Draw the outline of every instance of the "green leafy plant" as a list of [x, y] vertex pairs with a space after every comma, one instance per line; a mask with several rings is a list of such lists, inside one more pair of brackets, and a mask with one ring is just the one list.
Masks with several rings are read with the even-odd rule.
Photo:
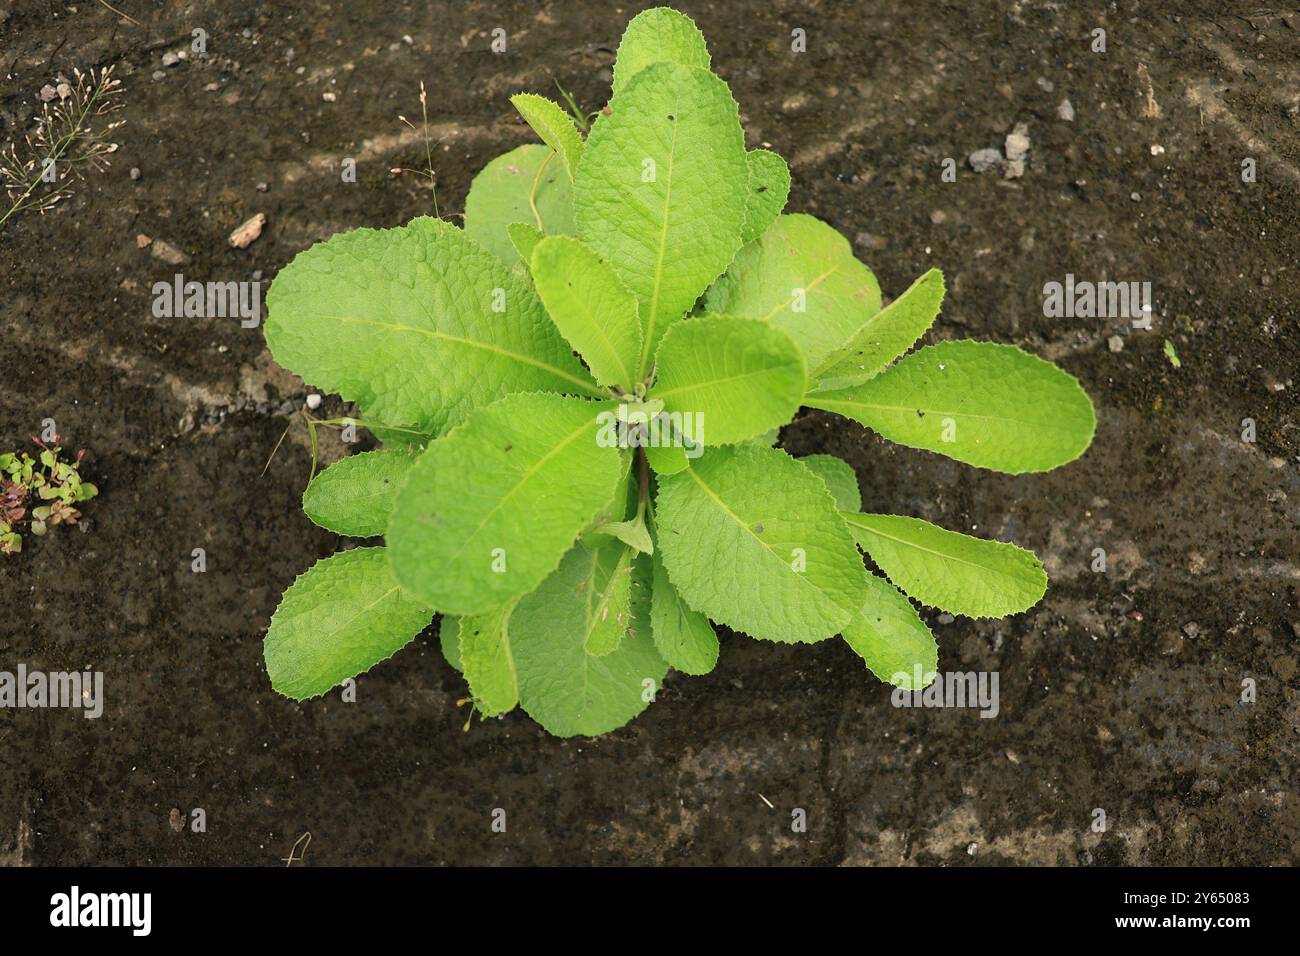
[[[311, 480], [303, 505], [313, 522], [342, 535], [384, 538], [384, 547], [360, 547], [320, 560], [288, 589], [266, 635], [265, 658], [274, 689], [297, 700], [319, 695], [397, 652], [441, 613], [441, 648], [467, 680], [475, 708], [486, 717], [521, 707], [554, 735], [597, 735], [623, 725], [649, 705], [668, 670], [708, 674], [720, 655], [715, 623], [762, 640], [805, 644], [842, 636], [878, 678], [907, 687], [933, 679], [937, 645], [913, 602], [976, 618], [1020, 613], [1042, 598], [1048, 580], [1037, 557], [1019, 547], [944, 530], [918, 518], [864, 512], [854, 470], [831, 455], [795, 459], [772, 444], [802, 405], [846, 416], [895, 442], [1010, 475], [1049, 470], [1083, 454], [1096, 427], [1092, 403], [1073, 377], [1015, 346], [947, 340], [909, 353], [940, 311], [944, 278], [932, 269], [884, 308], [877, 280], [836, 231], [809, 215], [782, 215], [791, 182], [785, 162], [772, 152], [746, 149], [735, 100], [711, 67], [705, 41], [688, 17], [660, 7], [633, 18], [618, 49], [611, 100], [584, 137], [560, 105], [527, 93], [512, 100], [545, 145], [522, 145], [487, 164], [467, 197], [464, 228], [424, 217], [398, 229], [346, 232], [303, 252], [276, 277], [268, 297], [267, 342], [280, 364], [360, 405], [386, 447], [343, 459]], [[884, 576], [868, 572], [860, 548]]]
[[33, 436], [32, 440], [41, 449], [36, 458], [25, 452], [0, 454], [0, 554], [19, 553], [22, 549], [22, 529], [38, 536], [44, 535], [49, 527], [64, 524], [75, 524], [81, 516], [75, 505], [97, 496], [98, 490], [94, 484], [82, 480], [79, 469], [86, 450], [80, 450], [72, 462], [60, 460], [62, 450], [56, 435], [52, 446]]

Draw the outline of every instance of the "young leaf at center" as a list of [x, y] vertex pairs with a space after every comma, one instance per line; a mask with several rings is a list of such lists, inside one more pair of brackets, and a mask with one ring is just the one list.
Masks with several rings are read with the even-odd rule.
[[665, 412], [701, 416], [706, 445], [740, 442], [788, 422], [800, 405], [806, 383], [804, 361], [795, 342], [779, 329], [761, 321], [720, 316], [704, 316], [677, 323], [664, 335], [656, 359], [657, 376], [649, 397], [663, 401]]
[[538, 294], [559, 331], [584, 359], [599, 384], [619, 387], [631, 393], [637, 381], [636, 366], [640, 353], [642, 334], [635, 296], [624, 288], [611, 267], [580, 242], [569, 237], [548, 237], [541, 240], [532, 251], [531, 268]]

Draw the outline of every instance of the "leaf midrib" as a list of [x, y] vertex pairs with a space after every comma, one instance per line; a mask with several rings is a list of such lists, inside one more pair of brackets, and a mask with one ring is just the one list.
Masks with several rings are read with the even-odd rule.
[[605, 397], [604, 393], [589, 383], [543, 360], [489, 343], [474, 339], [457, 336], [435, 329], [428, 329], [401, 323], [384, 322], [359, 318], [352, 316], [321, 313], [322, 317], [349, 323], [364, 325], [404, 332], [412, 332], [463, 345], [484, 350], [500, 356], [539, 368], [575, 384], [587, 394], [594, 397]]
[[653, 344], [654, 331], [657, 321], [657, 308], [663, 281], [663, 264], [669, 223], [675, 163], [675, 148], [679, 123], [671, 120], [673, 126], [668, 159], [668, 175], [663, 202], [663, 214], [650, 302], [648, 311], [647, 324], [638, 363], [638, 378], [644, 375], [646, 370], [646, 361]]
[[662, 391], [654, 390], [649, 394], [651, 398], [664, 399], [669, 396], [697, 391], [759, 375], [763, 375], [780, 371], [785, 368], [796, 365], [794, 362], [784, 362], [774, 365], [768, 365], [729, 376], [702, 380], [668, 389]]
[[1001, 415], [982, 415], [977, 413], [962, 411], [942, 411], [913, 404], [903, 405], [892, 405], [845, 399], [834, 399], [812, 393], [808, 397], [810, 405], [832, 411], [828, 406], [839, 406], [852, 409], [870, 409], [914, 415], [918, 410], [928, 415], [957, 417], [1007, 423], [1037, 429], [1049, 428], [1049, 423], [1041, 422], [1025, 421]]

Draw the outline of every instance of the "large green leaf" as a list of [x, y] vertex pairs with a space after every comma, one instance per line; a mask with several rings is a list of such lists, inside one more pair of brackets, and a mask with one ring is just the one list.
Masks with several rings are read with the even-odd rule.
[[535, 588], [556, 566], [578, 534], [611, 498], [623, 469], [619, 450], [597, 444], [597, 412], [609, 405], [567, 397], [536, 393], [510, 396], [475, 412], [464, 424], [430, 446], [414, 463], [396, 502], [387, 537], [397, 578], [405, 589], [439, 611], [464, 615], [483, 613]]
[[557, 153], [571, 181], [583, 151], [583, 140], [572, 118], [556, 103], [544, 97], [529, 93], [520, 93], [511, 97], [511, 102], [546, 145]]
[[447, 222], [422, 217], [399, 229], [360, 229], [336, 236], [299, 254], [275, 279], [268, 293], [267, 343], [278, 362], [310, 383], [361, 404], [368, 416], [392, 425], [416, 425], [439, 434], [460, 421], [474, 408], [512, 392], [530, 390], [599, 394], [599, 390], [545, 315], [535, 295], [500, 262]]
[[1026, 610], [1042, 599], [1048, 580], [1042, 564], [1032, 552], [1004, 542], [982, 539], [944, 529], [920, 519], [902, 516], [842, 512], [860, 545], [893, 583], [921, 603], [970, 617], [1001, 617]]
[[317, 562], [288, 588], [272, 618], [264, 643], [264, 656], [273, 689], [297, 701], [318, 696], [388, 658], [418, 635], [433, 619], [433, 611], [402, 592], [392, 574], [385, 549], [376, 547], [340, 552]]
[[654, 63], [669, 61], [683, 65], [710, 69], [711, 61], [703, 35], [688, 16], [670, 8], [660, 7], [643, 11], [628, 23], [617, 51], [612, 85], [615, 95], [624, 89], [635, 75]]
[[828, 225], [806, 214], [779, 215], [759, 240], [743, 247], [720, 279], [708, 291], [704, 304], [712, 311], [767, 320], [789, 333], [803, 350], [810, 369], [818, 367], [827, 355], [843, 344], [865, 320], [880, 309], [880, 288], [870, 269], [853, 257], [848, 241]]
[[842, 637], [864, 660], [872, 673], [881, 680], [909, 690], [917, 690], [932, 682], [938, 661], [937, 645], [932, 634], [906, 596], [881, 578], [871, 575], [868, 579], [868, 596], [861, 611], [843, 630]]
[[316, 476], [309, 484], [303, 496], [303, 510], [315, 524], [339, 534], [364, 537], [384, 534], [399, 486], [416, 457], [412, 451], [400, 449], [365, 452], [344, 458]]
[[939, 453], [969, 464], [1012, 474], [1046, 471], [1078, 458], [1091, 443], [1096, 421], [1092, 403], [1075, 378], [1051, 363], [1009, 345], [968, 341], [950, 341], [920, 349], [879, 375], [859, 385], [808, 395], [806, 404], [850, 417], [894, 442]]
[[833, 382], [838, 387], [868, 380], [909, 349], [933, 323], [940, 309], [945, 290], [943, 275], [938, 269], [930, 269], [898, 298], [864, 322], [845, 344], [824, 360], [814, 377], [824, 382]]
[[459, 619], [457, 624], [459, 660], [476, 706], [484, 715], [490, 717], [505, 713], [514, 708], [518, 702], [518, 681], [511, 648], [510, 623], [515, 601], [511, 602], [480, 615]]
[[757, 240], [771, 225], [784, 208], [790, 191], [791, 179], [788, 167], [784, 159], [776, 153], [762, 149], [749, 151], [746, 156], [748, 171], [746, 213], [742, 231], [742, 242], [747, 243]]
[[670, 667], [691, 675], [708, 674], [716, 665], [720, 651], [718, 638], [708, 618], [687, 605], [669, 579], [660, 554], [656, 553], [653, 558], [653, 581], [651, 605], [651, 621], [654, 643], [660, 654]]
[[656, 380], [649, 397], [662, 400], [667, 414], [702, 415], [705, 445], [725, 444], [745, 440], [788, 422], [798, 409], [806, 386], [805, 363], [797, 345], [787, 334], [763, 321], [706, 315], [677, 323], [664, 336], [656, 357]]
[[580, 242], [568, 237], [547, 237], [539, 242], [532, 252], [531, 267], [537, 291], [552, 320], [569, 344], [580, 353], [598, 382], [603, 385], [620, 387], [630, 393], [637, 382], [636, 367], [640, 352], [642, 335], [636, 299], [622, 284], [611, 267]]
[[819, 454], [799, 458], [798, 461], [824, 481], [834, 497], [837, 508], [843, 511], [861, 511], [861, 494], [856, 473], [848, 463], [836, 456]]
[[638, 373], [643, 374], [667, 326], [683, 316], [737, 253], [745, 211], [748, 173], [737, 107], [725, 83], [704, 69], [663, 61], [641, 71], [611, 102], [612, 113], [597, 119], [586, 145], [575, 184], [575, 217], [580, 238], [615, 269], [623, 283], [638, 297], [644, 333]]
[[668, 667], [657, 653], [647, 624], [648, 584], [640, 567], [633, 573], [631, 605], [635, 621], [631, 630], [612, 652], [597, 657], [585, 648], [590, 611], [587, 593], [599, 553], [580, 547], [568, 552], [558, 569], [536, 590], [519, 601], [511, 620], [512, 647], [519, 678], [520, 701], [526, 712], [552, 734], [563, 737], [600, 735], [627, 723], [648, 706], [650, 695], [660, 687]]
[[537, 144], [525, 144], [491, 160], [474, 179], [466, 199], [464, 225], [466, 234], [507, 264], [512, 265], [522, 262], [508, 232], [509, 225], [520, 222], [526, 223], [549, 235], [575, 234], [572, 185], [563, 163], [550, 147]]
[[847, 526], [838, 516], [831, 493], [820, 479], [782, 451], [750, 443], [709, 449], [685, 471], [660, 479], [655, 515], [658, 549], [671, 581], [691, 608], [756, 638], [784, 642], [815, 642], [835, 635], [863, 606], [867, 574]]

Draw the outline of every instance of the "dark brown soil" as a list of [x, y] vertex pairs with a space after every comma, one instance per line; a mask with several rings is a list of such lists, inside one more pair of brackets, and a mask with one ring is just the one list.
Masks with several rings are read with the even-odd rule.
[[[795, 180], [789, 208], [819, 215], [848, 235], [892, 295], [932, 264], [944, 268], [950, 294], [933, 336], [1016, 342], [1079, 375], [1099, 407], [1098, 440], [1083, 460], [1050, 475], [1008, 478], [893, 446], [828, 414], [804, 413], [782, 436], [790, 451], [838, 453], [857, 467], [867, 505], [1019, 542], [1045, 557], [1053, 582], [1041, 607], [1006, 621], [936, 621], [944, 669], [999, 671], [1002, 712], [898, 710], [842, 642], [791, 648], [730, 636], [715, 674], [672, 678], [657, 704], [627, 728], [599, 740], [555, 741], [520, 713], [461, 732], [463, 686], [429, 634], [359, 681], [359, 701], [294, 704], [269, 691], [260, 640], [283, 587], [341, 542], [310, 524], [298, 507], [310, 457], [296, 426], [263, 477], [260, 472], [306, 389], [270, 364], [260, 333], [224, 319], [154, 319], [150, 286], [178, 271], [135, 245], [141, 232], [185, 251], [187, 279], [268, 279], [300, 249], [341, 229], [398, 224], [432, 208], [428, 190], [389, 167], [423, 165], [423, 143], [396, 116], [418, 117], [418, 81], [428, 84], [443, 213], [459, 211], [472, 175], [497, 153], [529, 139], [506, 96], [562, 84], [590, 107], [606, 97], [613, 47], [636, 4], [115, 2], [143, 25], [133, 26], [98, 3], [0, 2], [0, 142], [26, 129], [37, 91], [59, 72], [117, 63], [127, 102], [114, 165], [53, 214], [14, 219], [0, 235], [0, 451], [20, 446], [51, 417], [102, 490], [80, 530], [62, 528], [0, 563], [0, 670], [92, 668], [106, 672], [106, 714], [94, 722], [73, 711], [0, 710], [0, 861], [33, 864], [279, 864], [308, 830], [307, 863], [1290, 864], [1300, 863], [1300, 609], [1300, 295], [1296, 295], [1300, 216], [1300, 17], [1264, 2], [1242, 17], [1197, 4], [1087, 4], [897, 0], [857, 4], [688, 2], [742, 106], [752, 144], [769, 143], [789, 159]], [[1123, 319], [1045, 319], [1041, 287], [1066, 276], [1153, 283], [1155, 331], [1133, 331]], [[974, 173], [964, 158], [1003, 139], [1021, 121], [1033, 141], [1023, 178]], [[246, 252], [229, 248], [227, 233], [260, 210], [268, 228]], [[197, 26], [209, 31], [208, 55], [161, 67]], [[169, 816], [204, 808], [208, 832], [174, 831]], [[358, 159], [358, 183], [339, 181], [343, 157]], [[790, 53], [791, 29], [807, 30], [808, 53]], [[508, 31], [507, 53], [489, 51], [494, 27]], [[793, 807], [807, 810], [807, 834], [790, 831]], [[1096, 547], [1110, 555], [1108, 574], [1089, 570]], [[1239, 178], [1246, 156], [1258, 159], [1258, 183]], [[191, 573], [191, 549], [203, 547], [209, 570]], [[1258, 442], [1240, 440], [1242, 418], [1257, 421]], [[1239, 702], [1244, 678], [1257, 682], [1258, 702]], [[1094, 27], [1107, 30], [1107, 52], [1089, 50]], [[956, 183], [940, 180], [945, 157], [959, 163]], [[507, 833], [489, 827], [496, 807], [508, 811]], [[1107, 832], [1093, 833], [1094, 807], [1106, 810]]]

